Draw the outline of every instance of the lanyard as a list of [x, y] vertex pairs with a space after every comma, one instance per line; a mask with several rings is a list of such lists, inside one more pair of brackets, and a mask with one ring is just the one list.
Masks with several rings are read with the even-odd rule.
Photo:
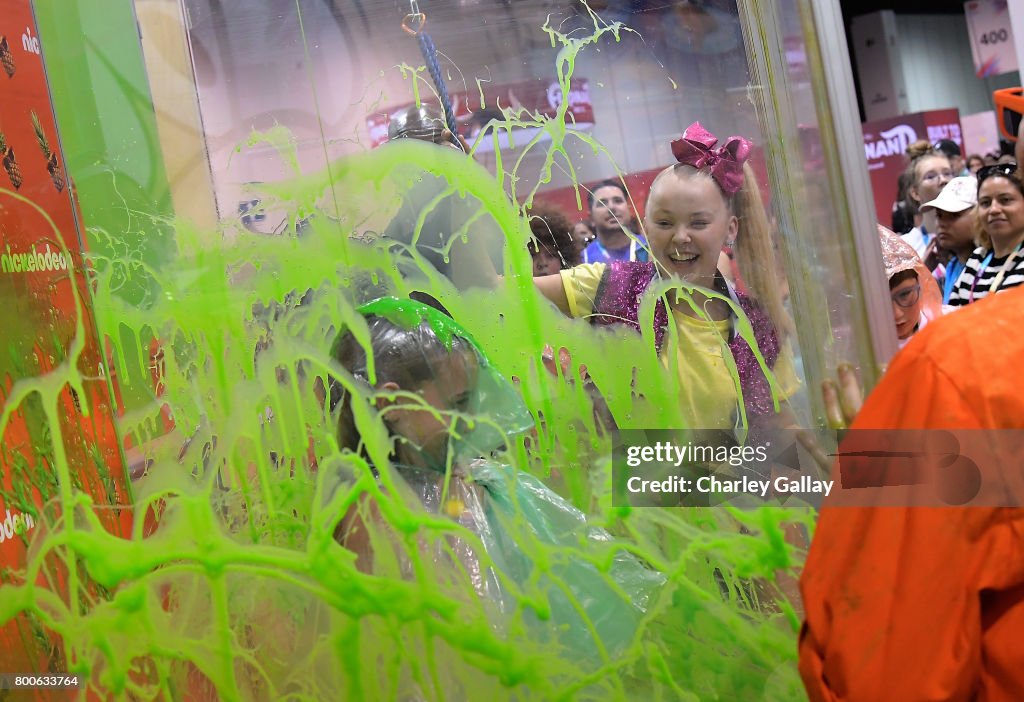
[[946, 269], [946, 276], [944, 281], [943, 300], [943, 304], [947, 304], [955, 288], [957, 280], [965, 267], [963, 263], [954, 255]]
[[[1007, 272], [1021, 250], [1022, 242], [1016, 248], [1003, 264], [998, 273], [995, 279], [989, 288], [989, 293], [994, 293], [1002, 282]], [[969, 302], [974, 303], [974, 294], [975, 288], [979, 279], [986, 270], [993, 257], [993, 251], [990, 251], [982, 263], [978, 271], [975, 275], [970, 290], [970, 295]]]

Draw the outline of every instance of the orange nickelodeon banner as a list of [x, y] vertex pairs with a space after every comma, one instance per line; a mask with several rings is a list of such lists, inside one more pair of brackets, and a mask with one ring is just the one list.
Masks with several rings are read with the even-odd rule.
[[[76, 207], [61, 151], [42, 59], [42, 51], [30, 0], [0, 0], [0, 306], [4, 323], [0, 353], [0, 583], [18, 583], [23, 576], [30, 545], [62, 511], [61, 494], [87, 493], [98, 507], [129, 505], [125, 475], [113, 420], [114, 410], [89, 302]], [[59, 672], [65, 661], [59, 645], [38, 619], [29, 613], [0, 625], [0, 672]], [[55, 552], [52, 567], [43, 568], [39, 578], [64, 599], [82, 594], [62, 592], [64, 555]], [[103, 526], [115, 534], [131, 529], [129, 510], [97, 509]]]

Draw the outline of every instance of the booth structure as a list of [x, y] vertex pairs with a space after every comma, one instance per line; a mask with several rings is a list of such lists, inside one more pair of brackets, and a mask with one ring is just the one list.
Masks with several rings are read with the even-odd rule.
[[[0, 293], [5, 331], [0, 363], [1, 432], [0, 535], [0, 617], [4, 670], [77, 674], [84, 699], [268, 699], [284, 672], [257, 654], [274, 648], [253, 631], [261, 606], [287, 612], [286, 596], [254, 584], [245, 626], [230, 623], [247, 577], [259, 580], [278, 567], [292, 584], [325, 570], [315, 532], [325, 495], [325, 450], [298, 410], [316, 399], [298, 397], [303, 377], [288, 364], [308, 356], [287, 334], [311, 341], [313, 322], [293, 315], [308, 289], [350, 290], [361, 273], [374, 280], [390, 263], [357, 247], [386, 230], [398, 196], [384, 185], [390, 166], [379, 166], [393, 115], [419, 103], [450, 109], [449, 124], [471, 151], [479, 189], [457, 187], [453, 195], [487, 204], [489, 212], [541, 201], [559, 206], [572, 221], [588, 219], [588, 192], [605, 179], [623, 179], [640, 222], [651, 180], [673, 158], [668, 144], [696, 120], [720, 138], [743, 134], [755, 144], [752, 164], [771, 219], [777, 272], [794, 328], [789, 340], [802, 390], [789, 400], [795, 415], [831, 447], [818, 387], [842, 363], [852, 363], [870, 388], [897, 347], [841, 16], [836, 0], [712, 0], [693, 2], [434, 0], [0, 0]], [[329, 609], [318, 632], [359, 601], [383, 621], [309, 653], [310, 666], [344, 669], [351, 699], [434, 699], [449, 674], [467, 689], [505, 689], [510, 699], [533, 673], [513, 659], [503, 675], [478, 639], [445, 637], [441, 648], [389, 654], [372, 632], [409, 623], [397, 602], [387, 616], [363, 590], [321, 591], [320, 575], [298, 590]], [[551, 392], [532, 369], [544, 341], [573, 337], [526, 291], [518, 312], [514, 282], [501, 293], [447, 306], [481, 310], [470, 328], [504, 374], [516, 377], [540, 426], [541, 463], [548, 466], [583, 400]], [[764, 699], [792, 699], [799, 604], [778, 646], [737, 654], [759, 670]], [[241, 511], [253, 532], [230, 548], [209, 533], [233, 493], [258, 495], [277, 530], [257, 530], [255, 501]], [[529, 253], [512, 234], [496, 259], [510, 281], [529, 270]], [[676, 429], [672, 413], [650, 405], [635, 410], [648, 429]], [[629, 383], [602, 388], [620, 425], [629, 401]], [[605, 699], [631, 699], [631, 676], [609, 673]], [[470, 673], [450, 671], [433, 659], [447, 649], [464, 652]], [[255, 683], [232, 662], [243, 648], [266, 677]], [[381, 696], [364, 687], [376, 665], [396, 685]], [[598, 489], [568, 479], [567, 497], [580, 508]], [[718, 685], [710, 676], [666, 685], [678, 695]], [[209, 603], [183, 603], [182, 591], [209, 587]], [[309, 455], [320, 466], [300, 482], [298, 464]], [[336, 329], [340, 313], [323, 305], [324, 328]], [[303, 483], [297, 488], [267, 487], [271, 476]], [[416, 635], [431, 641], [431, 617], [423, 615]], [[66, 691], [34, 690], [37, 699], [65, 699]], [[288, 572], [288, 548], [309, 562]], [[396, 693], [407, 680], [417, 681], [420, 696]], [[294, 514], [293, 534], [272, 520]], [[282, 627], [299, 631], [308, 620], [297, 617]], [[575, 682], [583, 700], [596, 682]], [[175, 679], [183, 664], [203, 673]], [[609, 368], [634, 361], [608, 357]]]

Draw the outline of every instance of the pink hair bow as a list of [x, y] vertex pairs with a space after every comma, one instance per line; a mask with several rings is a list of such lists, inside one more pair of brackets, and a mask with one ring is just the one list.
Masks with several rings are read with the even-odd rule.
[[731, 196], [740, 190], [743, 184], [743, 164], [749, 157], [753, 143], [742, 137], [730, 136], [722, 147], [715, 149], [718, 139], [702, 127], [699, 122], [694, 122], [684, 132], [681, 138], [673, 141], [671, 145], [673, 154], [680, 163], [700, 169], [707, 169], [724, 193]]

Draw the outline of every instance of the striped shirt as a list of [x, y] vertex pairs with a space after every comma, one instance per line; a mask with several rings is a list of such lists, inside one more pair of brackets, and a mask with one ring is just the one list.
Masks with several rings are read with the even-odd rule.
[[[989, 294], [989, 290], [1009, 256], [992, 257], [982, 271], [981, 266], [990, 252], [983, 248], [977, 248], [966, 263], [949, 298], [948, 304], [952, 306], [961, 306], [969, 304], [972, 300], [972, 287], [973, 289], [973, 301], [980, 300]], [[1015, 257], [1010, 269], [1006, 271], [997, 291], [1002, 291], [1024, 283], [1024, 250]]]

